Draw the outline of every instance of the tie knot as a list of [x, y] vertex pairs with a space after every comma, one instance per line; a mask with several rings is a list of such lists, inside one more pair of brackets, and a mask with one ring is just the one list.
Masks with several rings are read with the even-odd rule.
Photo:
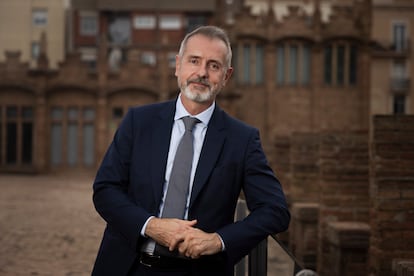
[[185, 130], [188, 131], [192, 132], [193, 129], [195, 125], [196, 124], [200, 122], [197, 118], [188, 116], [182, 118], [183, 121], [185, 126]]

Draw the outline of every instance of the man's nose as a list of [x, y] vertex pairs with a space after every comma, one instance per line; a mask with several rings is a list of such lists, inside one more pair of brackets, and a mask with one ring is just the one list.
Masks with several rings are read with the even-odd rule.
[[203, 65], [199, 66], [198, 70], [197, 74], [198, 72], [199, 77], [203, 77], [204, 78], [208, 76], [207, 64], [201, 64]]

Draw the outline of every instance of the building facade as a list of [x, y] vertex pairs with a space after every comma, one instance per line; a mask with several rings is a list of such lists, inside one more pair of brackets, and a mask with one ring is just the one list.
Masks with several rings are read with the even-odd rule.
[[40, 48], [43, 40], [47, 41], [47, 49], [44, 49], [48, 56], [50, 64], [50, 68], [57, 68], [59, 63], [64, 60], [65, 52], [65, 2], [61, 0], [5, 0], [0, 2], [0, 62], [4, 62], [6, 58], [5, 55], [6, 51], [19, 51], [21, 55], [21, 61], [28, 63], [30, 68], [34, 68], [42, 50]]
[[373, 1], [372, 22], [372, 40], [376, 43], [373, 51], [371, 83], [371, 97], [370, 101], [372, 114], [414, 114], [414, 103], [413, 90], [411, 82], [414, 76], [413, 66], [414, 62], [411, 39], [414, 35], [413, 9], [414, 3], [411, 1], [383, 1], [378, 0]]
[[158, 66], [160, 53], [166, 52], [170, 68], [174, 66], [175, 55], [177, 46], [184, 35], [196, 27], [201, 25], [214, 24], [226, 16], [226, 12], [219, 12], [226, 6], [225, 10], [235, 12], [239, 9], [240, 1], [234, 1], [230, 6], [222, 1], [211, 0], [207, 1], [168, 1], [164, 0], [152, 1], [125, 1], [121, 4], [113, 1], [96, 0], [78, 1], [74, 0], [71, 7], [70, 16], [71, 35], [69, 39], [69, 48], [73, 51], [80, 52], [82, 60], [88, 62], [93, 69], [96, 65], [97, 55], [97, 47], [103, 36], [107, 40], [108, 56], [110, 64], [110, 70], [115, 71], [119, 69], [120, 64], [129, 61], [137, 62], [145, 66]]
[[[395, 72], [401, 72], [401, 58], [405, 59], [405, 79], [397, 84], [407, 88], [409, 67], [409, 43], [404, 44], [404, 52], [396, 55], [393, 69], [386, 72], [377, 64], [389, 63], [393, 56], [377, 49], [382, 40], [371, 21], [385, 16], [370, 16], [374, 12], [392, 11], [371, 5], [370, 1], [339, 2], [319, 1], [292, 2], [288, 1], [246, 1], [246, 6], [236, 1], [182, 1], [173, 5], [168, 1], [163, 2], [125, 1], [122, 6], [103, 0], [98, 1], [73, 1], [68, 13], [68, 37], [66, 58], [57, 69], [53, 68], [49, 51], [49, 38], [40, 43], [36, 71], [26, 62], [24, 53], [8, 52], [0, 66], [2, 71], [0, 95], [2, 126], [0, 163], [3, 169], [10, 166], [21, 169], [29, 167], [36, 171], [47, 171], [52, 168], [95, 167], [102, 156], [120, 120], [130, 106], [170, 99], [176, 96], [177, 86], [174, 74], [175, 56], [182, 38], [186, 32], [201, 24], [218, 24], [227, 29], [232, 40], [234, 72], [232, 79], [219, 98], [220, 103], [230, 113], [260, 128], [268, 152], [273, 150], [278, 137], [290, 137], [295, 131], [316, 133], [326, 130], [368, 130], [371, 113], [393, 113], [391, 101], [405, 97], [404, 112], [410, 113], [410, 92], [406, 89], [395, 94], [380, 89], [391, 86], [377, 84]], [[8, 129], [9, 118], [17, 123]], [[25, 124], [28, 119], [32, 124]]]

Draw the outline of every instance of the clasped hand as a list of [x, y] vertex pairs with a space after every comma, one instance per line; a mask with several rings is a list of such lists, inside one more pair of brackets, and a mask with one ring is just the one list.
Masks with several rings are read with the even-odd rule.
[[148, 223], [145, 234], [150, 237], [158, 243], [166, 247], [171, 251], [177, 249], [181, 254], [194, 259], [204, 255], [211, 255], [220, 252], [222, 248], [221, 240], [217, 233], [207, 233], [195, 227], [197, 220], [190, 221], [172, 218], [153, 218]]

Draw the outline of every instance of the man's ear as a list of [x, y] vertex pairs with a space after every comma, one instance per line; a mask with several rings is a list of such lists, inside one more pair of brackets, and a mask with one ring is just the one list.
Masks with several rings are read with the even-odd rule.
[[179, 55], [176, 55], [175, 60], [175, 76], [179, 75], [177, 74], [179, 73], [177, 73], [180, 68], [180, 65], [181, 61]]
[[227, 82], [230, 78], [233, 72], [233, 67], [229, 67], [226, 72], [225, 75], [225, 81]]

